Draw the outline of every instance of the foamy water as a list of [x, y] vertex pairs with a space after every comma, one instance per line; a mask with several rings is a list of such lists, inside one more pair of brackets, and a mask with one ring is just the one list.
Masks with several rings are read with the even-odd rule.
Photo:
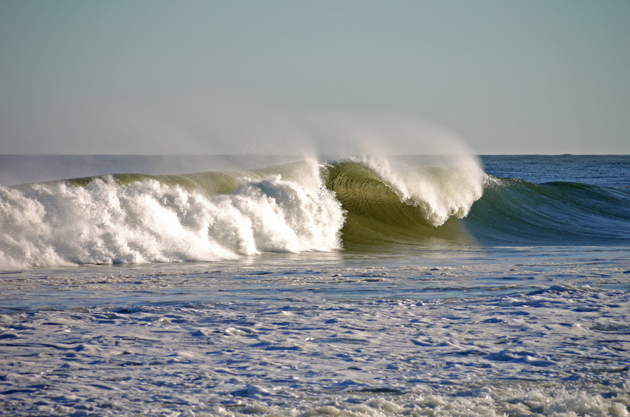
[[630, 304], [627, 269], [622, 268], [628, 250], [586, 250], [580, 256], [561, 250], [529, 251], [525, 257], [518, 251], [438, 251], [383, 260], [361, 255], [276, 255], [253, 258], [250, 264], [239, 262], [142, 267], [87, 267], [3, 276], [2, 352], [0, 363], [6, 377], [0, 382], [5, 415], [91, 414], [104, 415], [339, 415], [366, 416], [389, 415], [573, 415], [626, 416], [630, 405], [628, 315]]
[[332, 193], [282, 179], [280, 175], [270, 175], [269, 178], [240, 178], [230, 194], [209, 194], [208, 188], [190, 188], [177, 184], [168, 184], [151, 178], [124, 183], [111, 177], [96, 178], [84, 187], [62, 181], [51, 183], [27, 185], [16, 188], [0, 188], [2, 203], [0, 214], [0, 267], [7, 268], [59, 265], [71, 263], [137, 263], [191, 261], [210, 261], [266, 252], [297, 252], [313, 250], [329, 251], [340, 247], [339, 231], [343, 223], [343, 211]]

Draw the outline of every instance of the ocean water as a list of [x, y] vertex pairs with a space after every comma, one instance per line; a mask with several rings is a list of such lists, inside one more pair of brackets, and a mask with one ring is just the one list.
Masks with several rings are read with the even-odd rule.
[[307, 158], [252, 156], [172, 157], [142, 156], [0, 156], [0, 415], [302, 416], [630, 416], [630, 156], [414, 156], [382, 158]]

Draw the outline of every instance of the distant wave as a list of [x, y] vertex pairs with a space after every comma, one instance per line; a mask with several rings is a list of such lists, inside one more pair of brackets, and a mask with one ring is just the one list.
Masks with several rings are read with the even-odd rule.
[[211, 261], [269, 252], [329, 251], [338, 249], [379, 251], [392, 245], [430, 246], [438, 244], [525, 245], [626, 245], [630, 243], [630, 190], [572, 183], [536, 184], [486, 175], [477, 165], [464, 161], [458, 165], [406, 167], [386, 161], [346, 159], [327, 163], [307, 161], [248, 171], [212, 171], [181, 175], [117, 174], [0, 188], [0, 269], [79, 263], [98, 264], [197, 261]]

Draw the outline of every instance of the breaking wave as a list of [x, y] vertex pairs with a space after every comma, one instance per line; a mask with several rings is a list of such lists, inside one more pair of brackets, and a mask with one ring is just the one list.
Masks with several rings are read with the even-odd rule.
[[322, 163], [312, 160], [247, 171], [212, 171], [181, 175], [119, 174], [4, 187], [0, 187], [0, 268], [7, 269], [49, 265], [205, 261], [229, 259], [266, 252], [291, 252], [347, 250], [379, 250], [390, 245], [430, 246], [434, 244], [531, 245], [560, 244], [605, 245], [630, 243], [630, 191], [626, 189], [571, 183], [538, 184], [486, 175], [473, 157], [452, 158], [445, 164], [434, 157], [414, 165], [403, 159], [346, 159]]
[[319, 174], [316, 164], [305, 163], [270, 171], [244, 172], [214, 172], [175, 176], [117, 175], [18, 186], [0, 189], [0, 264], [6, 267], [34, 266], [73, 263], [130, 263], [196, 261], [211, 261], [267, 252], [329, 251], [340, 247], [339, 231], [343, 223], [343, 210], [332, 194], [312, 187]]

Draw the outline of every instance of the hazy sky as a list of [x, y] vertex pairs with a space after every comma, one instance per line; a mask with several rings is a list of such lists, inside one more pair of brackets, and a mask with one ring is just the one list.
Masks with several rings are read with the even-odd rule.
[[292, 1], [54, 1], [4, 0], [0, 2], [0, 153], [158, 154], [163, 153], [282, 153], [311, 142], [320, 151], [334, 148], [346, 134], [357, 140], [393, 142], [395, 153], [423, 151], [414, 141], [416, 128], [424, 119], [458, 133], [478, 154], [551, 153], [630, 153], [630, 1], [541, 0], [357, 1], [342, 0]]

